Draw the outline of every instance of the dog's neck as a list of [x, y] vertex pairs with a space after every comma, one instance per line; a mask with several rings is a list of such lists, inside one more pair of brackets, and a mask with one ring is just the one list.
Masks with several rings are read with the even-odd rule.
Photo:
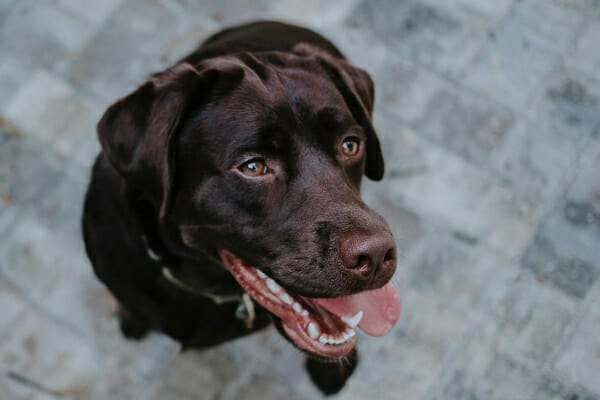
[[159, 254], [159, 252], [152, 248], [146, 235], [142, 236], [142, 237], [146, 250], [147, 255], [150, 260], [161, 265], [161, 274], [166, 280], [175, 286], [189, 293], [199, 296], [208, 298], [217, 304], [222, 304], [232, 302], [240, 302], [243, 294], [216, 294], [209, 291], [198, 290], [191, 285], [186, 283], [180, 279], [176, 277], [172, 267], [164, 259], [164, 257]]
[[236, 315], [245, 321], [247, 326], [251, 326], [254, 318], [254, 306], [248, 295], [240, 288], [233, 293], [217, 293], [210, 289], [201, 289], [181, 278], [181, 274], [179, 270], [183, 263], [181, 257], [169, 251], [168, 246], [161, 234], [156, 214], [156, 206], [140, 192], [131, 191], [127, 192], [136, 212], [138, 224], [142, 232], [141, 238], [148, 258], [152, 262], [159, 265], [162, 278], [171, 285], [192, 295], [209, 299], [217, 305], [232, 303], [239, 303]]
[[235, 313], [236, 317], [244, 321], [247, 329], [252, 329], [256, 313], [253, 301], [246, 292], [231, 294], [219, 294], [208, 291], [202, 291], [196, 289], [175, 276], [170, 266], [164, 263], [160, 255], [150, 246], [146, 236], [142, 236], [146, 249], [147, 256], [154, 262], [161, 264], [161, 273], [163, 278], [172, 285], [184, 291], [199, 297], [203, 297], [212, 300], [216, 305], [220, 305], [230, 303], [238, 303]]

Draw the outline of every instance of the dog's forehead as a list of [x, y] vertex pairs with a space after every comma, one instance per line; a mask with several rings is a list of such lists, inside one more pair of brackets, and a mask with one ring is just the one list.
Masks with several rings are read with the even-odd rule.
[[255, 63], [238, 64], [244, 70], [243, 78], [236, 87], [225, 93], [216, 93], [211, 102], [203, 106], [194, 124], [195, 128], [187, 131], [179, 142], [186, 147], [193, 148], [193, 143], [200, 141], [207, 150], [210, 158], [215, 160], [230, 161], [232, 157], [247, 150], [261, 152], [270, 150], [279, 155], [293, 151], [299, 140], [310, 143], [323, 150], [332, 138], [353, 127], [358, 127], [341, 94], [324, 72], [314, 65], [306, 64], [271, 63], [267, 60], [260, 60], [260, 66]]
[[317, 65], [275, 64], [264, 62], [258, 67], [254, 65], [244, 65], [244, 77], [236, 89], [217, 101], [216, 114], [227, 114], [219, 120], [225, 124], [224, 131], [233, 132], [242, 124], [245, 128], [238, 132], [242, 135], [250, 135], [258, 129], [266, 127], [273, 130], [293, 130], [308, 133], [314, 128], [332, 125], [344, 126], [357, 125], [341, 94], [335, 85]]
[[338, 90], [328, 77], [321, 73], [314, 71], [296, 68], [278, 68], [274, 70], [277, 72], [282, 91], [287, 99], [294, 108], [309, 109], [316, 113], [324, 108], [339, 108], [339, 112], [349, 112], [342, 96]]

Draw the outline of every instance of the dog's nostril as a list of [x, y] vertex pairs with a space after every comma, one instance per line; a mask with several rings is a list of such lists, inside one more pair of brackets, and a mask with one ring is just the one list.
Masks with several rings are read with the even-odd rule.
[[385, 264], [389, 264], [390, 263], [395, 262], [396, 258], [396, 252], [394, 248], [390, 248], [386, 253], [384, 257], [383, 263]]
[[355, 266], [355, 268], [362, 269], [360, 270], [368, 268], [371, 262], [370, 258], [366, 255], [360, 255]]
[[371, 258], [367, 255], [359, 255], [357, 262], [353, 268], [355, 271], [357, 273], [363, 277], [367, 277], [371, 274], [374, 269], [374, 265]]

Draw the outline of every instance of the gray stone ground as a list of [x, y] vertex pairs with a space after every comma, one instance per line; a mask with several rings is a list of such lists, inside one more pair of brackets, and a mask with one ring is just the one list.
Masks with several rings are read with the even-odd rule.
[[404, 311], [399, 325], [384, 339], [359, 336], [363, 361], [339, 399], [600, 399], [600, 2], [596, 0], [338, 0], [229, 0], [217, 2], [185, 0], [43, 0], [0, 0], [0, 367], [0, 399], [314, 399], [320, 397], [302, 370], [302, 357], [272, 330], [207, 351], [179, 354], [177, 344], [158, 334], [138, 343], [121, 338], [110, 298], [93, 276], [80, 239], [79, 216], [90, 165], [98, 149], [93, 126], [107, 105], [136, 86], [146, 75], [170, 64], [210, 33], [228, 24], [259, 18], [278, 18], [314, 27], [335, 41], [351, 60], [371, 72], [377, 86], [376, 125], [382, 140], [388, 168], [384, 182], [364, 186], [365, 200], [389, 219], [403, 256], [395, 282], [402, 294]]

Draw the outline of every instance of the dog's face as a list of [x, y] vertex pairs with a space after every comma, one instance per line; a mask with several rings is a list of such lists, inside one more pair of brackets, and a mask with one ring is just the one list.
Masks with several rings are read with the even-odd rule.
[[378, 141], [370, 121], [373, 91], [369, 75], [344, 62], [332, 59], [312, 49], [300, 48], [296, 54], [280, 53], [243, 54], [212, 59], [197, 67], [182, 65], [157, 76], [109, 109], [99, 124], [99, 133], [105, 155], [129, 185], [146, 193], [154, 202], [164, 238], [173, 250], [190, 257], [199, 254], [217, 257], [240, 284], [256, 301], [273, 314], [281, 331], [301, 349], [322, 357], [338, 357], [346, 354], [355, 346], [354, 328], [362, 317], [361, 328], [372, 335], [384, 335], [399, 318], [399, 305], [395, 292], [388, 283], [396, 267], [396, 252], [392, 235], [385, 221], [360, 200], [360, 184], [363, 174], [377, 180], [383, 176], [383, 161]]

